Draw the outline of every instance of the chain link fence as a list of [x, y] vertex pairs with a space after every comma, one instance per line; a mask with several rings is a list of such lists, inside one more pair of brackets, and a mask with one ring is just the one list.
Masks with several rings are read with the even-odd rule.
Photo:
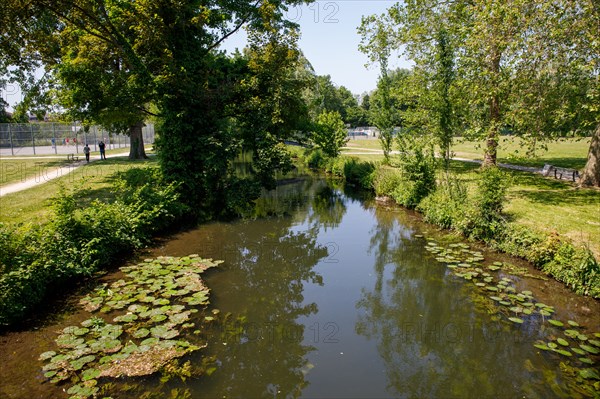
[[[50, 155], [78, 153], [82, 153], [86, 142], [92, 151], [98, 151], [98, 142], [104, 141], [107, 150], [130, 146], [129, 136], [108, 131], [96, 126], [92, 126], [86, 131], [81, 124], [73, 123], [48, 123], [0, 124], [0, 155], [5, 156], [34, 155]], [[144, 144], [153, 144], [155, 139], [154, 124], [146, 124], [142, 130]]]

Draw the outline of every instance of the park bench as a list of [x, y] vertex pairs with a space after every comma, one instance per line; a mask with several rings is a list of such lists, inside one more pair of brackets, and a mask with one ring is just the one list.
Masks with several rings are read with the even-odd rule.
[[571, 169], [567, 168], [557, 167], [549, 164], [545, 164], [542, 170], [542, 175], [547, 177], [548, 176], [552, 176], [557, 179], [562, 180], [570, 180], [574, 182], [579, 178], [579, 171], [575, 169]]
[[78, 156], [74, 154], [67, 154], [67, 161], [73, 161], [73, 162], [78, 160], [79, 156]]

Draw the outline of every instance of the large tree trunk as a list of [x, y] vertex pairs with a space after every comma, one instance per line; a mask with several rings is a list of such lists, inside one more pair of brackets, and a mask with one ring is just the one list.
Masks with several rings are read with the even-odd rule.
[[130, 144], [130, 148], [129, 159], [132, 160], [143, 159], [147, 158], [145, 151], [142, 132], [143, 123], [141, 122], [129, 127]]
[[[497, 150], [499, 139], [501, 117], [500, 102], [500, 97], [495, 86], [494, 88], [494, 92], [491, 97], [490, 102], [490, 125], [486, 141], [486, 145], [483, 163], [483, 167], [495, 166], [497, 163]], [[494, 81], [498, 82], [500, 79], [500, 65], [501, 57], [496, 48], [492, 49], [492, 52], [490, 71]]]
[[599, 122], [592, 137], [588, 154], [587, 162], [580, 180], [580, 184], [583, 186], [591, 186], [600, 187], [600, 124]]

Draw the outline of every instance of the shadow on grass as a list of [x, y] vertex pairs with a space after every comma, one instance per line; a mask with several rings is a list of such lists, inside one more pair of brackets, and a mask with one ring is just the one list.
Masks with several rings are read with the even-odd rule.
[[538, 158], [509, 157], [499, 158], [499, 162], [532, 167], [542, 167], [547, 164], [560, 167], [580, 170], [584, 168], [587, 160], [588, 159], [580, 157], [550, 158], [546, 158], [542, 157]]

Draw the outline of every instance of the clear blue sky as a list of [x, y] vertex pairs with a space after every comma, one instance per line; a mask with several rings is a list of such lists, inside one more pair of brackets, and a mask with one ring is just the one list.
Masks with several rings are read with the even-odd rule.
[[[331, 75], [332, 81], [339, 86], [344, 86], [356, 95], [373, 90], [376, 86], [379, 69], [378, 65], [365, 66], [368, 62], [367, 57], [357, 49], [361, 39], [357, 32], [363, 15], [381, 14], [398, 1], [388, 0], [338, 0], [336, 1], [318, 1], [312, 4], [294, 7], [287, 12], [286, 18], [300, 24], [301, 38], [299, 44], [306, 57], [311, 63], [318, 75]], [[222, 47], [227, 50], [242, 49], [245, 44], [245, 34], [241, 33], [231, 38]], [[403, 67], [408, 68], [410, 64], [396, 55], [391, 58], [389, 68]]]

